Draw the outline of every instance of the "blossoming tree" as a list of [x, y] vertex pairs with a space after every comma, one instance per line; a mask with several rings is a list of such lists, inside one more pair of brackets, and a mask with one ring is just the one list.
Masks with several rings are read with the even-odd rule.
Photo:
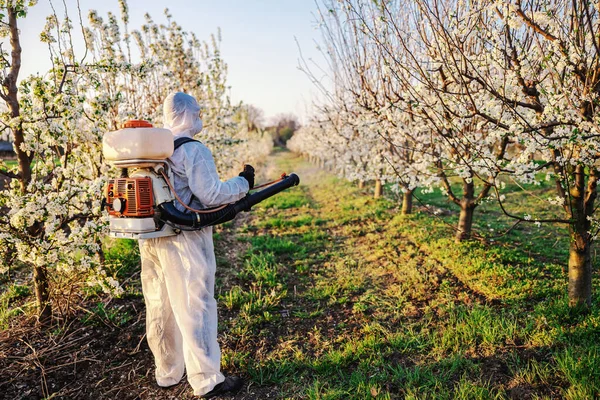
[[[532, 2], [484, 0], [471, 2], [420, 2], [420, 6], [439, 38], [453, 55], [453, 62], [447, 62], [460, 78], [473, 115], [494, 125], [517, 150], [499, 169], [523, 182], [537, 183], [542, 179], [554, 179], [557, 197], [551, 201], [562, 209], [563, 217], [546, 218], [532, 210], [531, 215], [516, 215], [504, 205], [500, 196], [500, 206], [505, 213], [518, 220], [538, 223], [551, 222], [568, 224], [570, 233], [569, 266], [569, 301], [572, 306], [590, 305], [592, 276], [591, 245], [598, 232], [596, 208], [598, 165], [600, 143], [596, 107], [600, 100], [600, 43], [597, 33], [600, 26], [600, 18], [596, 6], [590, 2], [557, 0]], [[465, 37], [469, 39], [479, 51], [464, 51]], [[459, 5], [454, 15], [443, 12], [453, 5]], [[473, 92], [484, 93], [481, 97], [468, 98]]]
[[[597, 108], [600, 84], [598, 29], [600, 21], [598, 8], [590, 2], [558, 0], [539, 1], [459, 0], [400, 0], [369, 2], [346, 0], [337, 2], [324, 0], [319, 24], [323, 32], [329, 69], [333, 72], [333, 89], [324, 98], [337, 115], [348, 109], [355, 110], [343, 125], [370, 129], [357, 129], [361, 141], [372, 131], [385, 132], [379, 139], [397, 149], [410, 148], [421, 165], [419, 169], [406, 168], [408, 159], [397, 159], [393, 162], [404, 175], [418, 175], [418, 186], [439, 186], [460, 209], [456, 240], [470, 238], [475, 207], [493, 194], [504, 213], [522, 222], [567, 224], [570, 230], [569, 297], [571, 305], [589, 305], [591, 298], [591, 247], [599, 228], [596, 212], [599, 149]], [[535, 185], [549, 179], [555, 180], [556, 196], [548, 200], [563, 212], [552, 215], [534, 209], [528, 215], [516, 215], [505, 201], [502, 188], [507, 179]], [[299, 143], [304, 136], [319, 136], [313, 132], [299, 137], [293, 146], [308, 149]], [[463, 186], [461, 196], [452, 185], [458, 182]], [[405, 128], [403, 133], [394, 132], [398, 126]], [[318, 150], [326, 157], [328, 151]], [[312, 75], [313, 81], [322, 86]]]
[[[53, 294], [60, 290], [58, 280], [78, 276], [107, 290], [120, 291], [119, 284], [102, 269], [101, 237], [107, 232], [101, 206], [103, 184], [109, 171], [102, 158], [101, 139], [105, 132], [119, 127], [121, 122], [133, 117], [146, 118], [160, 124], [162, 98], [172, 91], [183, 90], [197, 96], [204, 107], [203, 113], [209, 145], [219, 154], [218, 165], [223, 172], [245, 161], [251, 162], [268, 154], [271, 144], [235, 123], [232, 117], [238, 108], [230, 103], [226, 95], [226, 65], [221, 58], [216, 36], [210, 43], [203, 43], [177, 25], [167, 12], [167, 25], [155, 24], [149, 16], [141, 31], [129, 32], [127, 3], [121, 0], [121, 18], [109, 13], [106, 23], [96, 12], [90, 12], [88, 27], [81, 21], [74, 23], [66, 9], [64, 16], [50, 15], [39, 38], [48, 45], [52, 68], [46, 73], [20, 79], [21, 49], [18, 20], [25, 17], [34, 1], [17, 0], [0, 3], [1, 33], [10, 39], [11, 52], [4, 51], [0, 56], [4, 76], [0, 96], [7, 106], [0, 116], [0, 121], [4, 130], [10, 131], [18, 162], [13, 168], [0, 160], [0, 174], [9, 182], [0, 192], [0, 273], [6, 271], [15, 259], [32, 268], [35, 291], [40, 321], [47, 322], [53, 313]], [[86, 43], [86, 51], [77, 59], [72, 42], [75, 34], [82, 35]]]

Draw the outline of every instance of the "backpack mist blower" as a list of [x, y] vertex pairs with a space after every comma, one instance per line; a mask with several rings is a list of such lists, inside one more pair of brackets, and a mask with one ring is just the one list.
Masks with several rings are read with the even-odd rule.
[[255, 188], [267, 187], [261, 190], [247, 195], [237, 202], [209, 209], [197, 210], [188, 213], [179, 211], [175, 206], [177, 196], [172, 187], [167, 159], [172, 156], [175, 147], [193, 139], [181, 138], [177, 144], [170, 130], [154, 127], [146, 121], [134, 120], [125, 122], [123, 129], [106, 133], [103, 138], [103, 154], [107, 162], [122, 170], [119, 178], [109, 179], [105, 189], [104, 203], [109, 215], [110, 236], [119, 238], [144, 239], [176, 235], [183, 230], [199, 230], [208, 226], [220, 224], [232, 220], [240, 211], [250, 211], [251, 207], [268, 198], [286, 189], [299, 184], [299, 178], [296, 174], [284, 175], [277, 180]]

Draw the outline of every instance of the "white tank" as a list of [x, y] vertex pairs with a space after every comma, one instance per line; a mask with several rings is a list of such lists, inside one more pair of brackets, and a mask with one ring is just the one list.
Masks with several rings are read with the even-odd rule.
[[103, 154], [107, 162], [131, 160], [162, 160], [168, 158], [173, 154], [174, 148], [174, 138], [170, 130], [161, 128], [156, 128], [146, 121], [138, 120], [127, 121], [123, 126], [123, 129], [106, 133], [103, 138]]

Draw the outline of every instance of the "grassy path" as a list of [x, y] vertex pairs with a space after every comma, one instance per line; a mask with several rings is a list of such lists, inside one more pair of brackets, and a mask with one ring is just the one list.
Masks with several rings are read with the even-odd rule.
[[455, 246], [445, 224], [427, 215], [399, 216], [396, 204], [387, 200], [373, 201], [369, 195], [282, 151], [273, 159], [280, 169], [299, 172], [303, 185], [258, 206], [251, 224], [227, 228], [223, 236], [234, 235], [247, 249], [234, 276], [227, 274], [229, 289], [220, 291], [220, 303], [225, 309], [221, 330], [224, 334], [224, 361], [228, 369], [249, 375], [256, 398], [276, 397], [321, 399], [410, 398], [592, 398], [600, 394], [599, 322], [598, 311], [586, 316], [571, 315], [566, 304], [564, 275], [559, 263], [537, 262], [535, 254], [507, 246], [485, 247], [477, 242]]
[[[548, 398], [591, 399], [600, 397], [600, 312], [597, 307], [585, 316], [571, 311], [567, 306], [563, 252], [551, 248], [556, 232], [538, 231], [534, 240], [528, 230], [516, 230], [491, 247], [475, 242], [455, 245], [446, 222], [424, 213], [402, 218], [395, 203], [385, 199], [374, 201], [369, 194], [281, 150], [268, 159], [268, 177], [283, 171], [299, 173], [302, 185], [261, 203], [255, 210], [215, 230], [218, 263], [217, 282], [223, 367], [226, 373], [244, 375], [248, 385], [234, 399], [441, 399]], [[121, 298], [107, 298], [92, 291], [82, 295], [78, 314], [65, 317], [57, 328], [43, 333], [30, 328], [24, 316], [10, 321], [11, 328], [0, 332], [0, 399], [192, 399], [191, 389], [186, 382], [169, 389], [159, 389], [154, 382], [152, 358], [144, 337], [144, 317], [136, 242], [114, 242], [105, 255], [127, 291]], [[0, 297], [0, 306], [30, 300], [22, 286], [15, 287]], [[481, 226], [498, 226], [497, 216], [483, 209], [477, 223]], [[596, 279], [594, 304], [598, 304], [600, 288]], [[445, 204], [432, 196], [431, 201], [439, 208]], [[17, 310], [2, 306], [5, 314]]]

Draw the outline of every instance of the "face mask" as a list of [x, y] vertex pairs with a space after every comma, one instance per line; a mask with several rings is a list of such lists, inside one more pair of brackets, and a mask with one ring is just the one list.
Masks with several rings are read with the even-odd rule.
[[203, 127], [203, 123], [201, 119], [199, 118], [194, 122], [193, 127], [192, 131], [191, 129], [193, 135], [198, 133], [202, 131]]

